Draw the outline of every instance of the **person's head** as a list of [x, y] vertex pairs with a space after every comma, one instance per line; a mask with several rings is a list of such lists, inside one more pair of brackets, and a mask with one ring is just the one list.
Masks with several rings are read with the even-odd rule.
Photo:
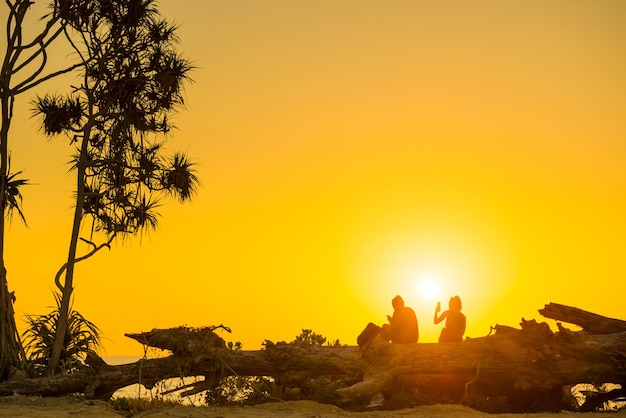
[[459, 311], [462, 309], [462, 305], [461, 300], [459, 296], [454, 296], [450, 298], [449, 303], [449, 309], [452, 310]]
[[400, 309], [404, 307], [404, 303], [403, 299], [399, 294], [392, 299], [392, 305], [394, 309], [395, 310]]

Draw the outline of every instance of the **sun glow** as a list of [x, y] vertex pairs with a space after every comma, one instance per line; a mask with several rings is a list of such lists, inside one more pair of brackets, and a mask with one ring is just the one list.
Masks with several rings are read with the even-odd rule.
[[436, 299], [439, 294], [440, 288], [439, 290], [439, 285], [436, 279], [431, 278], [427, 278], [419, 281], [419, 293], [423, 298], [428, 300], [432, 300]]

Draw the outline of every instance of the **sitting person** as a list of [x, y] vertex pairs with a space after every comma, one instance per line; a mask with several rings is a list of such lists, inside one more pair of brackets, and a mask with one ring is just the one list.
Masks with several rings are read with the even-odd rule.
[[450, 297], [449, 304], [449, 309], [438, 315], [441, 309], [441, 305], [438, 301], [434, 316], [434, 323], [438, 324], [445, 319], [446, 321], [445, 326], [442, 330], [439, 338], [439, 342], [452, 342], [463, 341], [463, 337], [466, 327], [466, 317], [461, 311], [462, 307], [461, 300], [459, 296]]
[[[360, 347], [366, 346], [369, 341], [377, 335], [380, 335], [386, 341], [396, 344], [402, 344], [417, 343], [419, 336], [418, 321], [415, 313], [413, 309], [405, 306], [404, 299], [398, 295], [392, 299], [392, 305], [394, 309], [393, 316], [387, 316], [389, 323], [379, 327], [373, 323], [369, 323], [365, 330], [359, 336], [357, 340]], [[384, 405], [385, 399], [385, 395], [381, 392], [374, 395], [367, 406], [367, 408], [376, 408]]]
[[409, 343], [417, 343], [419, 336], [418, 322], [415, 313], [413, 309], [405, 306], [404, 301], [399, 295], [392, 299], [392, 305], [394, 309], [393, 316], [387, 316], [389, 323], [382, 326], [381, 336], [386, 340], [392, 343], [406, 344]]

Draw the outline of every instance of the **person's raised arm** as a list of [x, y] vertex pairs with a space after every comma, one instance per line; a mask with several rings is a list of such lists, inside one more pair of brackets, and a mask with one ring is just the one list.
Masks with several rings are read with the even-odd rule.
[[446, 314], [445, 312], [440, 316], [438, 315], [441, 310], [441, 304], [442, 303], [438, 302], [437, 303], [434, 315], [434, 324], [438, 324], [439, 323], [445, 318]]

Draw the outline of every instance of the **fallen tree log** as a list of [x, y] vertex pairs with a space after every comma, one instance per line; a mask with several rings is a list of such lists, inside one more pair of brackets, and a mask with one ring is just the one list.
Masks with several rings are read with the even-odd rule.
[[580, 326], [583, 331], [592, 334], [606, 334], [626, 332], [626, 321], [606, 317], [585, 311], [578, 308], [568, 306], [554, 303], [550, 303], [538, 311], [544, 317]]
[[[213, 388], [226, 376], [271, 376], [280, 384], [290, 387], [302, 387], [315, 378], [323, 376], [342, 376], [346, 386], [337, 390], [336, 403], [367, 399], [379, 392], [393, 393], [400, 384], [424, 391], [445, 392], [451, 380], [437, 380], [441, 377], [452, 377], [456, 385], [455, 398], [448, 399], [453, 402], [465, 402], [469, 397], [484, 398], [504, 397], [509, 403], [509, 409], [514, 411], [551, 410], [564, 408], [561, 398], [563, 388], [581, 383], [626, 383], [626, 331], [607, 334], [590, 334], [585, 331], [571, 331], [561, 326], [558, 332], [552, 332], [548, 324], [522, 320], [521, 329], [496, 325], [494, 335], [452, 343], [390, 344], [377, 337], [364, 346], [319, 346], [300, 343], [267, 343], [264, 350], [230, 350], [215, 330], [224, 326], [195, 329], [180, 327], [126, 335], [139, 343], [173, 352], [169, 357], [144, 360], [125, 365], [111, 366], [96, 357], [90, 357], [85, 368], [72, 374], [35, 379], [16, 378], [0, 383], [0, 394], [56, 395], [79, 392], [91, 398], [108, 399], [118, 389], [138, 382], [149, 388], [164, 379], [189, 376], [205, 377], [190, 393]], [[563, 322], [579, 321], [580, 312], [557, 308]], [[589, 323], [604, 321], [600, 316]], [[588, 323], [585, 328], [597, 329]]]
[[[139, 341], [168, 341], [173, 350], [173, 354], [164, 358], [143, 359], [131, 364], [111, 366], [95, 355], [89, 356], [86, 367], [73, 373], [40, 378], [29, 378], [18, 376], [0, 384], [0, 395], [5, 396], [14, 394], [52, 396], [73, 393], [84, 393], [88, 398], [108, 399], [118, 389], [137, 383], [149, 389], [162, 380], [173, 378], [193, 376], [203, 376], [206, 382], [213, 382], [213, 387], [224, 377], [233, 375], [248, 376], [272, 376], [286, 382], [298, 382], [311, 377], [332, 375], [359, 374], [367, 366], [358, 347], [338, 347], [280, 343], [268, 345], [265, 350], [248, 351], [228, 349], [222, 339], [209, 328], [192, 329], [184, 327], [167, 329], [156, 329], [146, 333], [127, 335]], [[207, 341], [206, 345], [199, 344], [203, 340]], [[162, 343], [160, 348], [166, 349]], [[193, 351], [187, 351], [193, 346]]]

